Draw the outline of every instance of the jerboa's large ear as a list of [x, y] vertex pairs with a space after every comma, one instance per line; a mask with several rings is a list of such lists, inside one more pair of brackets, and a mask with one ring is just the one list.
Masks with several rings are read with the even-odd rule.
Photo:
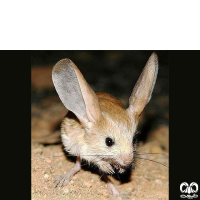
[[82, 123], [93, 122], [97, 121], [100, 117], [100, 111], [98, 99], [96, 95], [87, 83], [80, 71], [72, 61], [68, 59], [61, 59], [54, 67], [52, 73], [52, 77], [54, 85], [59, 96], [62, 102], [66, 108], [74, 113], [79, 119]]
[[130, 114], [133, 114], [139, 116], [142, 112], [146, 104], [150, 101], [154, 86], [156, 81], [158, 70], [158, 59], [156, 53], [153, 53], [150, 57], [145, 66], [134, 88], [130, 98], [129, 101], [129, 106], [127, 110]]

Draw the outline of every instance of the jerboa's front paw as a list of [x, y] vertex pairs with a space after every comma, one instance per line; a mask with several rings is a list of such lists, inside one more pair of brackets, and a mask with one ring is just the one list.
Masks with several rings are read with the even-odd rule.
[[114, 174], [115, 173], [113, 167], [108, 163], [104, 161], [100, 161], [102, 162], [98, 163], [99, 169], [103, 172], [107, 174]]

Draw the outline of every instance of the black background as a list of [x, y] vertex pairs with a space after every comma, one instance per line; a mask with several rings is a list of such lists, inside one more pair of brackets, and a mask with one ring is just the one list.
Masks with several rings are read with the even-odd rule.
[[[170, 79], [170, 105], [169, 103], [170, 111], [170, 140], [170, 144], [169, 148], [170, 152], [169, 161], [169, 187], [170, 199], [179, 199], [181, 194], [180, 189], [180, 184], [183, 182], [187, 182], [189, 185], [192, 181], [200, 185], [199, 178], [199, 171], [200, 167], [199, 156], [199, 149], [200, 145], [199, 134], [199, 123], [200, 101], [200, 84], [199, 71], [200, 65], [199, 61], [200, 57], [200, 51], [169, 51]], [[196, 194], [199, 195], [199, 192]]]

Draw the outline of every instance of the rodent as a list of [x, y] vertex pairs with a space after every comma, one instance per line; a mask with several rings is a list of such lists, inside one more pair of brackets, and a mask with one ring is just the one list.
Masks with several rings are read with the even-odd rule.
[[[55, 88], [62, 102], [68, 111], [68, 112], [61, 125], [61, 136], [64, 149], [72, 155], [77, 156], [77, 161], [75, 167], [66, 175], [58, 176], [55, 180], [61, 185], [67, 185], [71, 179], [73, 175], [79, 171], [81, 167], [81, 160], [83, 159], [98, 166], [101, 172], [108, 174], [114, 173], [116, 168], [121, 173], [123, 173], [127, 167], [134, 164], [134, 151], [136, 151], [136, 146], [133, 142], [133, 139], [137, 130], [139, 118], [146, 104], [150, 101], [153, 89], [155, 84], [158, 71], [158, 59], [156, 53], [153, 53], [147, 62], [134, 88], [129, 100], [129, 105], [127, 109], [122, 105], [121, 101], [109, 94], [103, 93], [95, 93], [88, 84], [79, 70], [71, 60], [67, 59], [60, 60], [54, 67], [52, 73], [52, 77]], [[114, 186], [110, 184], [110, 189], [114, 195], [120, 194]]]

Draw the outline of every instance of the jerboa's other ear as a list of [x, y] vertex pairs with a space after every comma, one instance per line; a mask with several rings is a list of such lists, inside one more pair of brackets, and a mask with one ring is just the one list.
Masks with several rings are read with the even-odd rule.
[[145, 66], [134, 88], [130, 98], [129, 101], [129, 106], [127, 110], [131, 115], [133, 114], [139, 116], [142, 112], [146, 104], [150, 101], [154, 86], [156, 81], [158, 70], [158, 59], [156, 53], [153, 53], [150, 57]]
[[97, 121], [100, 117], [100, 111], [98, 99], [96, 95], [87, 83], [80, 71], [72, 61], [68, 59], [61, 59], [54, 67], [52, 73], [52, 77], [55, 88], [62, 102], [66, 108], [74, 113], [79, 119], [82, 123], [93, 122]]

